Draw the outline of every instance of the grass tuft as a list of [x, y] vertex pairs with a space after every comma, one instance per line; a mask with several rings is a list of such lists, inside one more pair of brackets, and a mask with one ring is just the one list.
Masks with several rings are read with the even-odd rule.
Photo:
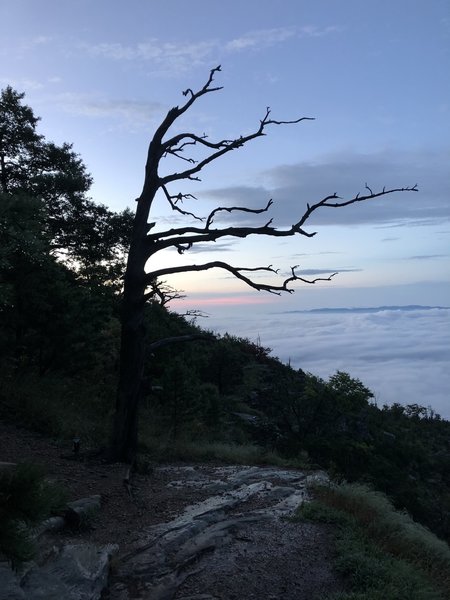
[[351, 590], [333, 597], [337, 600], [384, 600], [388, 599], [405, 600], [441, 600], [450, 598], [450, 550], [446, 543], [440, 540], [424, 527], [416, 523], [405, 513], [396, 511], [385, 496], [363, 485], [353, 484], [344, 484], [337, 486], [317, 486], [313, 489], [314, 501], [306, 503], [299, 509], [298, 518], [334, 524], [336, 533], [336, 569], [348, 579]]
[[237, 444], [222, 442], [196, 441], [171, 441], [154, 437], [145, 439], [141, 448], [150, 455], [153, 460], [164, 462], [172, 460], [208, 462], [216, 461], [230, 464], [255, 465], [268, 464], [285, 468], [291, 467], [300, 468], [308, 468], [307, 463], [302, 459], [284, 459], [275, 452], [268, 451], [261, 447], [251, 444]]

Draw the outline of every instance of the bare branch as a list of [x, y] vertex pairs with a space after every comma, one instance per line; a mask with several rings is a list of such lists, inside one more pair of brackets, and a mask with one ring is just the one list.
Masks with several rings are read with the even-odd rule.
[[261, 124], [262, 128], [268, 125], [273, 124], [277, 125], [292, 124], [296, 124], [302, 121], [307, 120], [316, 120], [312, 117], [303, 117], [293, 120], [281, 120], [283, 121], [271, 119], [268, 118], [271, 112], [270, 107], [267, 107], [265, 116], [263, 120], [261, 120]]
[[270, 199], [265, 207], [261, 209], [250, 209], [246, 207], [218, 207], [213, 210], [208, 216], [206, 220], [205, 229], [209, 229], [209, 228], [213, 221], [216, 214], [221, 211], [225, 211], [229, 213], [236, 211], [251, 213], [256, 214], [260, 214], [269, 210], [273, 203], [272, 199]]
[[[344, 200], [335, 193], [322, 199], [322, 200], [311, 206], [308, 203], [307, 209], [301, 218], [296, 224], [291, 227], [294, 229], [301, 228], [313, 212], [320, 208], [324, 207], [339, 208], [360, 202], [368, 201], [382, 196], [392, 194], [392, 193], [410, 191], [417, 192], [418, 190], [417, 184], [411, 187], [393, 188], [386, 190], [384, 186], [381, 192], [373, 192], [366, 184], [365, 187], [369, 192], [369, 194], [363, 195], [357, 194], [353, 197], [347, 200]], [[331, 200], [339, 200], [336, 202], [331, 202]]]
[[195, 93], [189, 88], [183, 92], [183, 96], [189, 96], [189, 98], [184, 105], [180, 107], [176, 106], [169, 110], [165, 118], [155, 133], [152, 141], [153, 141], [162, 146], [160, 148], [163, 154], [166, 150], [161, 143], [164, 136], [173, 123], [177, 119], [188, 110], [197, 99], [208, 93], [218, 91], [222, 89], [222, 87], [211, 87], [215, 73], [221, 71], [221, 66], [219, 65], [211, 70], [207, 81], [201, 89]]
[[182, 227], [147, 235], [148, 243], [148, 256], [162, 249], [183, 245], [185, 252], [187, 244], [192, 245], [197, 243], [214, 242], [223, 237], [231, 237], [243, 239], [253, 235], [264, 235], [272, 237], [291, 237], [295, 235], [300, 235], [310, 238], [315, 236], [318, 232], [306, 232], [303, 227], [311, 215], [317, 210], [323, 207], [336, 208], [344, 207], [359, 202], [368, 201], [378, 197], [398, 192], [413, 191], [418, 191], [417, 185], [410, 187], [387, 189], [383, 188], [380, 192], [363, 195], [358, 194], [347, 200], [343, 200], [336, 194], [329, 195], [313, 205], [307, 204], [307, 208], [299, 220], [287, 229], [277, 229], [272, 226], [272, 219], [260, 227], [231, 227], [219, 229], [210, 229], [209, 225], [216, 212], [223, 210], [230, 212], [234, 210], [259, 214], [266, 211], [272, 204], [272, 200], [262, 209], [247, 209], [239, 207], [230, 207], [230, 209], [219, 207], [210, 213], [204, 228], [192, 227]]
[[219, 268], [228, 271], [236, 278], [241, 280], [249, 286], [259, 291], [265, 291], [279, 295], [283, 292], [293, 293], [294, 289], [288, 287], [288, 284], [294, 281], [299, 281], [309, 284], [313, 284], [319, 281], [330, 281], [338, 273], [334, 273], [325, 278], [319, 277], [311, 280], [300, 277], [295, 272], [296, 267], [291, 268], [291, 276], [285, 280], [281, 285], [274, 285], [256, 282], [242, 273], [247, 272], [266, 272], [278, 274], [278, 269], [275, 269], [270, 265], [266, 267], [256, 267], [252, 268], [246, 267], [235, 267], [222, 261], [213, 261], [211, 262], [198, 265], [187, 265], [167, 268], [158, 270], [151, 273], [147, 274], [147, 278], [154, 279], [171, 274], [187, 272], [196, 272]]
[[[202, 229], [191, 227], [187, 228], [174, 229], [159, 235], [155, 234], [148, 236], [148, 257], [159, 250], [172, 247], [176, 247], [180, 244], [190, 244], [192, 245], [197, 243], [212, 242], [224, 237], [245, 238], [251, 235], [267, 235], [280, 237], [294, 235], [289, 231], [279, 231], [271, 227], [271, 221], [259, 227], [232, 227], [221, 229]], [[315, 234], [308, 234], [304, 231], [303, 235], [310, 237]], [[190, 232], [194, 235], [185, 235]]]
[[176, 289], [169, 285], [164, 281], [157, 281], [155, 278], [147, 283], [148, 287], [150, 287], [150, 291], [144, 294], [143, 301], [146, 302], [150, 300], [154, 300], [157, 298], [157, 302], [162, 306], [167, 306], [171, 301], [179, 299], [183, 299], [187, 296], [181, 291]]
[[185, 317], [191, 317], [192, 321], [190, 322], [195, 322], [197, 318], [209, 318], [209, 314], [199, 309], [189, 309], [184, 313], [178, 313], [180, 316]]
[[[175, 173], [162, 178], [163, 185], [179, 179], [192, 179], [193, 175], [199, 172], [208, 164], [216, 160], [225, 154], [233, 150], [241, 147], [252, 140], [265, 135], [265, 128], [269, 125], [274, 125], [295, 124], [305, 120], [314, 120], [314, 118], [307, 117], [303, 117], [293, 120], [279, 121], [268, 118], [271, 112], [269, 107], [267, 107], [265, 115], [260, 121], [260, 125], [258, 129], [252, 133], [246, 136], [241, 136], [232, 140], [223, 140], [215, 144], [203, 141], [201, 142], [211, 148], [218, 150], [197, 163], [195, 167], [184, 171], [180, 173]], [[176, 143], [180, 141], [179, 135], [165, 143], [167, 144]], [[192, 139], [191, 134], [181, 134], [183, 135]], [[201, 141], [203, 139], [198, 137], [197, 141]]]
[[[163, 146], [166, 150], [166, 152], [170, 151], [181, 151], [186, 146], [200, 144], [211, 149], [219, 149], [227, 146], [234, 142], [234, 140], [226, 139], [216, 142], [209, 142], [206, 135], [198, 136], [189, 132], [181, 133], [164, 142]], [[193, 140], [191, 141], [185, 141], [177, 147], [178, 144], [184, 140]]]
[[[171, 149], [167, 149], [164, 155], [162, 156], [172, 155], [180, 159], [192, 164], [197, 164], [195, 163], [199, 162], [191, 158], [182, 156], [181, 155], [180, 153], [183, 152], [183, 148], [179, 147], [181, 148]], [[191, 144], [194, 145], [194, 143]]]
[[[193, 213], [182, 209], [176, 204], [181, 201], [182, 203], [183, 199], [189, 198], [196, 199], [192, 194], [182, 194], [180, 193], [176, 195], [170, 195], [170, 194], [165, 185], [160, 185], [172, 209], [173, 210], [178, 212], [185, 216], [190, 216], [197, 220], [201, 221], [205, 220], [202, 218], [197, 216]], [[155, 237], [159, 237], [159, 234], [155, 234], [154, 233]]]

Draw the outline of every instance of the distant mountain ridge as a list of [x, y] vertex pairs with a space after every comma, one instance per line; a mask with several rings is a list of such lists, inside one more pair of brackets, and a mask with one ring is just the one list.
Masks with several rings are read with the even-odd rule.
[[334, 313], [361, 313], [359, 314], [375, 313], [385, 311], [399, 311], [406, 312], [418, 310], [430, 310], [434, 309], [445, 310], [450, 310], [450, 307], [444, 306], [406, 305], [402, 306], [394, 306], [364, 307], [355, 307], [347, 308], [349, 307], [322, 308], [303, 310], [283, 311], [283, 314], [308, 313], [308, 314], [313, 313], [325, 314]]

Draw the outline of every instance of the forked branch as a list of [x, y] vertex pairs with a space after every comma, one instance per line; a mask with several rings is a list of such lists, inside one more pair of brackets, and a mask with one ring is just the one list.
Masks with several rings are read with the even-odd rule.
[[[205, 229], [208, 230], [213, 221], [216, 214], [220, 212], [226, 212], [230, 213], [235, 211], [244, 212], [255, 214], [260, 214], [268, 211], [274, 202], [270, 199], [265, 207], [260, 209], [251, 209], [247, 207], [218, 207], [211, 211], [206, 220]], [[270, 219], [269, 223], [272, 221]]]
[[[417, 192], [418, 188], [417, 184], [411, 187], [393, 188], [387, 190], [384, 186], [381, 192], [374, 192], [366, 183], [365, 188], [369, 193], [361, 195], [360, 193], [350, 199], [344, 200], [335, 193], [324, 198], [315, 204], [311, 205], [307, 204], [307, 209], [302, 217], [294, 227], [302, 227], [305, 222], [306, 222], [313, 212], [322, 207], [341, 208], [349, 205], [374, 199], [386, 195], [398, 192], [412, 191]], [[337, 200], [337, 202], [330, 202], [333, 200]]]
[[184, 139], [190, 139], [202, 144], [216, 151], [198, 162], [191, 168], [179, 173], [174, 173], [162, 178], [163, 184], [182, 179], [195, 180], [199, 180], [195, 175], [201, 171], [204, 167], [233, 150], [240, 148], [252, 140], [265, 135], [265, 128], [270, 125], [275, 125], [296, 124], [306, 120], [315, 120], [311, 117], [302, 117], [292, 120], [278, 120], [270, 119], [271, 110], [267, 106], [265, 116], [260, 120], [260, 124], [257, 130], [250, 134], [229, 140], [223, 140], [215, 143], [211, 142], [207, 142], [205, 138], [198, 137], [191, 134], [181, 134], [162, 144], [164, 153], [172, 151], [172, 148], [178, 144]]
[[259, 291], [265, 291], [279, 295], [283, 292], [293, 293], [294, 289], [287, 286], [294, 281], [299, 281], [309, 284], [313, 284], [319, 281], [330, 281], [338, 273], [333, 273], [326, 277], [319, 277], [312, 279], [306, 279], [296, 274], [295, 270], [298, 266], [291, 267], [291, 276], [285, 279], [281, 285], [275, 285], [258, 282], [243, 274], [246, 273], [266, 272], [278, 275], [278, 269], [274, 269], [271, 265], [264, 267], [256, 267], [252, 268], [244, 267], [235, 267], [223, 261], [214, 261], [198, 265], [185, 265], [157, 270], [147, 275], [149, 281], [171, 274], [177, 274], [187, 272], [197, 272], [209, 270], [216, 268], [225, 270], [251, 287]]
[[366, 184], [366, 189], [371, 191], [367, 194], [359, 194], [349, 199], [342, 199], [336, 193], [328, 196], [316, 203], [311, 205], [307, 204], [306, 209], [297, 222], [287, 229], [278, 229], [272, 226], [272, 219], [260, 226], [250, 227], [227, 227], [214, 229], [210, 227], [216, 214], [221, 211], [232, 212], [237, 211], [255, 214], [260, 214], [268, 211], [273, 203], [271, 199], [263, 209], [251, 209], [243, 207], [216, 207], [208, 216], [204, 227], [185, 226], [147, 235], [148, 245], [148, 256], [159, 250], [169, 248], [189, 245], [191, 247], [197, 243], [214, 242], [224, 237], [230, 237], [243, 239], [253, 235], [264, 235], [274, 237], [291, 237], [297, 235], [308, 237], [314, 237], [317, 232], [309, 232], [304, 229], [305, 224], [314, 212], [324, 207], [333, 208], [339, 208], [360, 202], [368, 201], [386, 195], [398, 192], [418, 192], [417, 185], [411, 187], [395, 188], [373, 192]]
[[[196, 199], [195, 195], [189, 194], [183, 194], [179, 193], [175, 195], [171, 195], [165, 185], [161, 185], [164, 194], [169, 204], [173, 210], [185, 216], [190, 216], [197, 220], [201, 221], [205, 220], [201, 217], [199, 217], [193, 213], [185, 210], [181, 208], [178, 204], [182, 202], [186, 199]], [[157, 233], [155, 237], [160, 237]]]

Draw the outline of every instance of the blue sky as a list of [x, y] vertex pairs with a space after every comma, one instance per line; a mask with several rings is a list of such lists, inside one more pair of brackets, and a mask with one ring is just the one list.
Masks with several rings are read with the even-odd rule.
[[[195, 205], [185, 207], [203, 215], [219, 204], [264, 206], [270, 197], [275, 201], [272, 215], [277, 226], [289, 226], [307, 205], [330, 193], [354, 195], [367, 183], [372, 187], [418, 185], [420, 192], [397, 195], [370, 204], [322, 212], [311, 220], [310, 230], [319, 231], [314, 239], [223, 241], [210, 249], [203, 247], [181, 258], [176, 253], [159, 256], [153, 267], [221, 258], [240, 266], [275, 265], [282, 275], [298, 264], [308, 278], [339, 270], [340, 274], [331, 284], [298, 289], [296, 294], [281, 298], [259, 294], [220, 272], [175, 277], [169, 282], [189, 295], [183, 306], [203, 309], [214, 315], [222, 306], [289, 309], [334, 306], [397, 304], [450, 305], [450, 167], [450, 6], [447, 0], [308, 1], [296, 0], [205, 1], [99, 0], [0, 0], [0, 83], [26, 92], [26, 100], [41, 118], [40, 131], [50, 140], [72, 142], [95, 179], [91, 197], [115, 209], [132, 206], [141, 189], [147, 144], [154, 129], [169, 107], [183, 102], [182, 89], [202, 87], [212, 66], [223, 65], [216, 82], [225, 89], [202, 99], [180, 122], [180, 127], [217, 139], [251, 132], [270, 105], [275, 119], [292, 119], [303, 115], [317, 118], [297, 125], [271, 128], [267, 135], [205, 170], [202, 182], [172, 191], [192, 192], [199, 198]], [[160, 201], [152, 217], [162, 227], [179, 222]]]

